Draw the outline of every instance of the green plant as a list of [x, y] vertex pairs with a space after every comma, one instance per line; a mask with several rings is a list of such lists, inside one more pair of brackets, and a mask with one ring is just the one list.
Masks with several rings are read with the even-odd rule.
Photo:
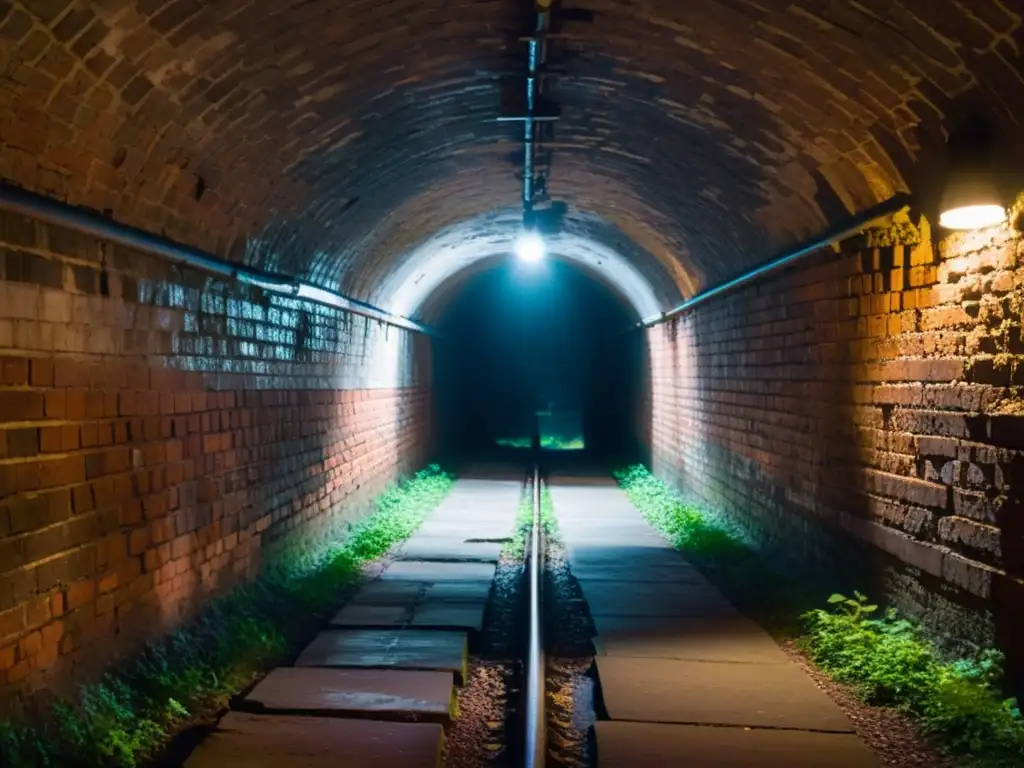
[[432, 464], [401, 486], [389, 488], [376, 500], [376, 511], [351, 529], [349, 534], [315, 551], [291, 552], [267, 569], [256, 582], [241, 586], [211, 604], [193, 623], [145, 650], [130, 664], [98, 683], [82, 687], [74, 697], [58, 702], [45, 722], [25, 724], [0, 723], [0, 764], [7, 768], [71, 768], [133, 768], [194, 715], [215, 710], [263, 670], [286, 659], [293, 641], [316, 616], [335, 607], [346, 586], [357, 582], [361, 563], [378, 557], [411, 533], [451, 488], [453, 477]]
[[789, 634], [796, 629], [791, 606], [807, 599], [802, 593], [807, 587], [788, 579], [762, 557], [735, 526], [730, 526], [725, 519], [711, 516], [693, 505], [685, 503], [674, 490], [655, 477], [641, 464], [613, 471], [613, 475], [631, 501], [650, 524], [700, 568], [716, 579], [732, 599], [744, 607], [757, 613], [757, 618], [778, 633]]
[[948, 661], [918, 632], [913, 623], [890, 608], [883, 612], [862, 593], [832, 594], [827, 607], [803, 611], [796, 606], [818, 603], [822, 596], [808, 604], [809, 592], [766, 563], [764, 558], [725, 522], [683, 502], [678, 495], [640, 464], [613, 472], [626, 494], [649, 522], [699, 566], [713, 576], [723, 589], [769, 626], [799, 633], [798, 643], [812, 661], [832, 678], [850, 685], [870, 704], [896, 707], [913, 716], [945, 749], [957, 756], [958, 765], [1000, 768], [1024, 765], [1024, 723], [1017, 700], [1001, 697], [998, 686], [1002, 678], [1002, 655], [994, 649], [983, 650], [976, 658]]
[[[584, 437], [580, 436], [550, 435], [546, 434], [541, 436], [541, 449], [555, 451], [576, 451], [585, 449]], [[516, 437], [503, 437], [495, 440], [495, 445], [502, 447], [521, 449], [530, 449], [533, 445], [533, 440], [528, 436], [520, 436]]]
[[[521, 560], [525, 557], [526, 539], [531, 530], [533, 522], [533, 503], [532, 490], [520, 500], [517, 513], [515, 530], [503, 547], [502, 554], [507, 558], [513, 560]], [[542, 532], [549, 540], [554, 539], [558, 536], [557, 523], [549, 491], [542, 487], [540, 516]]]
[[817, 609], [804, 614], [808, 634], [801, 641], [810, 658], [834, 679], [853, 685], [867, 703], [897, 707], [911, 714], [951, 752], [985, 766], [1019, 765], [1024, 751], [1024, 724], [1016, 700], [1000, 697], [997, 685], [1002, 676], [1002, 654], [990, 648], [974, 659], [943, 661], [934, 647], [915, 630], [914, 625], [891, 609], [877, 617], [878, 606], [869, 603], [865, 595], [856, 592], [852, 598], [837, 593], [830, 598], [831, 610]]

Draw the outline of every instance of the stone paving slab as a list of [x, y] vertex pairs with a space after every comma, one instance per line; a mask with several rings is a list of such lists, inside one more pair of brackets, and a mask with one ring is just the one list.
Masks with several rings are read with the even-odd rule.
[[349, 604], [342, 609], [329, 623], [334, 626], [357, 627], [398, 627], [405, 626], [411, 621], [414, 607], [407, 605], [383, 605]]
[[455, 526], [444, 523], [425, 523], [421, 530], [421, 538], [434, 538], [451, 536], [461, 541], [468, 541], [472, 543], [488, 543], [502, 545], [511, 534], [515, 523], [512, 519], [490, 524], [476, 524], [468, 523], [464, 526]]
[[449, 723], [451, 715], [453, 675], [449, 672], [373, 669], [334, 669], [282, 667], [271, 671], [244, 699], [245, 708], [257, 708], [262, 712], [313, 715], [334, 715], [355, 714], [372, 715], [376, 719], [399, 719]]
[[379, 579], [365, 583], [351, 600], [350, 604], [389, 606], [404, 606], [413, 604], [419, 600], [428, 584], [423, 582], [399, 581], [395, 580], [385, 581]]
[[623, 536], [628, 536], [629, 543], [664, 547], [666, 543], [664, 538], [641, 519], [627, 524], [613, 518], [596, 517], [565, 524], [559, 518], [559, 531], [567, 541], [571, 541], [574, 545], [587, 543], [596, 546], [606, 544], [614, 548], [615, 545], [624, 543]]
[[255, 715], [233, 712], [221, 719], [216, 731], [207, 736], [185, 764], [185, 768], [336, 768], [343, 765], [349, 768], [441, 768], [444, 738], [443, 726], [433, 723], [394, 723], [355, 719]]
[[445, 536], [441, 534], [414, 538], [407, 541], [395, 554], [395, 560], [474, 562], [495, 563], [499, 561], [502, 543], [467, 541], [460, 536]]
[[790, 663], [786, 655], [766, 632], [754, 622], [739, 616], [715, 619], [696, 617], [662, 618], [595, 616], [593, 619], [598, 635], [593, 639], [597, 655], [743, 663]]
[[488, 602], [492, 585], [491, 582], [475, 581], [465, 581], [463, 582], [438, 582], [427, 584], [420, 602], [438, 602], [442, 601], [461, 602]]
[[380, 577], [383, 580], [395, 580], [425, 582], [483, 582], [489, 586], [493, 580], [496, 569], [492, 563], [457, 563], [410, 561], [399, 561], [391, 564]]
[[582, 581], [593, 582], [609, 581], [618, 583], [629, 582], [646, 582], [662, 584], [670, 583], [703, 584], [709, 583], [699, 570], [682, 562], [678, 564], [649, 564], [631, 565], [627, 563], [615, 564], [579, 562], [575, 563], [570, 559], [569, 564], [573, 576]]
[[482, 581], [446, 582], [420, 582], [396, 580], [378, 580], [364, 585], [350, 602], [350, 605], [408, 606], [428, 602], [446, 601], [465, 602], [486, 602], [489, 598], [491, 583]]
[[465, 632], [452, 632], [417, 629], [369, 629], [365, 630], [332, 630], [319, 633], [311, 644], [300, 655], [294, 666], [301, 667], [355, 667], [392, 668], [447, 671], [454, 674], [459, 685], [464, 681], [467, 663], [467, 638]]
[[589, 543], [581, 538], [573, 538], [562, 532], [570, 564], [611, 567], [631, 566], [636, 567], [694, 567], [682, 558], [678, 551], [668, 546], [664, 540], [659, 539], [651, 543], [638, 541], [631, 537], [624, 536], [598, 543], [594, 540]]
[[880, 764], [866, 745], [855, 735], [763, 729], [724, 728], [642, 723], [600, 722], [595, 725], [598, 768], [622, 768], [626, 766], [641, 766], [651, 768], [768, 768], [775, 766], [795, 768], [879, 768]]
[[684, 560], [675, 561], [666, 559], [653, 562], [641, 560], [627, 561], [614, 561], [607, 558], [588, 558], [586, 554], [573, 557], [570, 553], [568, 558], [569, 566], [575, 578], [595, 582], [655, 582], [659, 584], [710, 584], [701, 572]]
[[604, 703], [610, 719], [642, 722], [786, 728], [836, 732], [853, 732], [852, 724], [843, 712], [795, 664], [744, 664], [607, 656], [598, 656], [596, 663]]
[[676, 584], [668, 583], [588, 581], [580, 580], [580, 584], [592, 616], [653, 617], [727, 617], [740, 616], [734, 606], [725, 599], [718, 590], [708, 584]]
[[486, 600], [459, 602], [444, 600], [429, 600], [409, 606], [381, 606], [358, 604], [351, 604], [342, 609], [330, 622], [331, 626], [344, 627], [401, 627], [408, 626], [428, 628], [481, 630], [486, 606]]
[[424, 522], [434, 526], [461, 529], [482, 524], [486, 527], [514, 521], [519, 502], [518, 491], [515, 495], [491, 497], [481, 496], [475, 499], [470, 499], [458, 506], [440, 508]]
[[411, 626], [425, 628], [454, 629], [466, 629], [480, 632], [483, 626], [486, 603], [427, 602], [416, 608]]

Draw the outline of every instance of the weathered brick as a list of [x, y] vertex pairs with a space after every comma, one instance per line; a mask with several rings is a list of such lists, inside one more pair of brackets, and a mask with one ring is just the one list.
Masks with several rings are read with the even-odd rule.
[[[1024, 350], [1014, 318], [1005, 311], [1024, 299], [1020, 285], [1011, 288], [1013, 304], [987, 299], [985, 276], [998, 274], [993, 262], [966, 257], [953, 271], [944, 267], [938, 277], [957, 280], [955, 292], [927, 285], [933, 258], [911, 253], [911, 267], [919, 267], [908, 291], [899, 282], [911, 276], [887, 274], [898, 312], [882, 323], [878, 307], [891, 307], [874, 279], [885, 266], [881, 253], [852, 254], [839, 271], [853, 276], [845, 288], [861, 296], [833, 315], [815, 313], [807, 335], [790, 338], [760, 298], [771, 295], [793, 317], [799, 312], [800, 278], [782, 275], [704, 305], [669, 326], [657, 326], [646, 332], [650, 363], [640, 437], [650, 447], [655, 471], [706, 504], [734, 513], [762, 535], [768, 546], [833, 568], [824, 543], [849, 534], [946, 583], [942, 594], [988, 598], [997, 567], [1021, 574], [1006, 552], [1005, 511], [1017, 503], [1024, 429], [1010, 386]], [[914, 593], [890, 596], [901, 604], [935, 588], [928, 582], [915, 582]], [[979, 307], [939, 306], [937, 300], [971, 296]], [[746, 400], [748, 392], [771, 392], [763, 401]], [[973, 613], [977, 604], [964, 598], [958, 610]]]
[[[56, 193], [127, 222], [226, 255], [261, 232], [282, 269], [324, 280], [338, 274], [362, 297], [372, 295], [407, 249], [464, 218], [505, 207], [517, 191], [507, 166], [508, 144], [483, 120], [439, 134], [452, 109], [435, 91], [442, 81], [465, 117], [493, 112], [501, 88], [458, 62], [489, 60], [505, 21], [498, 3], [464, 3], [457, 22], [439, 26], [432, 13], [370, 3], [340, 24], [318, 3], [295, 5], [282, 25], [275, 4], [221, 14], [190, 0], [137, 0], [130, 20], [111, 4], [37, 0], [3, 13], [0, 35], [20, 60], [0, 98], [3, 175], [22, 187]], [[587, 24], [587, 39], [601, 41], [564, 94], [588, 110], [567, 110], [565, 126], [573, 146], [606, 148], [585, 162], [581, 151], [558, 156], [554, 174], [572, 226], [601, 241], [605, 232], [576, 210], [616, 219], [616, 246], [666, 301], [728, 278], [819, 227], [832, 209], [869, 207], [883, 190], [904, 188], [903, 169], [928, 166], [940, 149], [912, 138], [919, 127], [946, 121], [947, 95], [974, 87], [996, 101], [1011, 123], [1023, 114], [1011, 62], [1015, 17], [986, 0], [918, 9], [921, 23], [895, 17], [885, 25], [834, 2], [820, 24], [813, 9], [772, 15], [770, 25], [735, 24], [736, 8], [711, 2], [696, 22], [681, 8], [605, 3]], [[242, 543], [222, 571], [243, 573], [259, 559], [260, 531], [307, 527], [358, 486], [396, 474], [424, 443], [425, 398], [406, 380], [394, 391], [346, 396], [340, 414], [308, 390], [329, 385], [361, 388], [376, 345], [361, 338], [372, 326], [310, 311], [308, 328], [268, 297], [241, 299], [229, 321], [252, 329], [230, 331], [226, 292], [120, 247], [68, 243], [45, 226], [6, 216], [1, 237], [19, 255], [0, 296], [0, 324], [12, 318], [9, 347], [61, 353], [53, 386], [104, 392], [80, 411], [67, 399], [63, 419], [74, 423], [92, 455], [113, 444], [131, 448], [132, 464], [93, 489], [101, 515], [168, 485], [203, 559], [215, 534], [196, 507], [200, 493], [212, 505], [242, 498], [233, 520]], [[990, 234], [963, 236], [937, 253], [931, 242], [833, 255], [707, 310], [695, 348], [675, 357], [693, 367], [659, 380], [650, 398], [659, 405], [647, 438], [706, 487], [721, 487], [773, 520], [785, 515], [785, 500], [826, 519], [834, 510], [816, 497], [865, 483], [854, 418], [866, 429], [899, 434], [885, 453], [913, 456], [915, 436], [1014, 443], [1008, 421], [980, 421], [944, 410], [995, 408], [980, 390], [921, 389], [922, 402], [898, 400], [893, 387], [850, 408], [850, 385], [959, 381], [965, 341], [945, 336], [1003, 316], [981, 303], [962, 314], [938, 304], [952, 280], [1014, 268], [1017, 250]], [[22, 494], [80, 465], [52, 473], [36, 462], [0, 478]], [[74, 294], [71, 322], [43, 330], [38, 316], [63, 317], [62, 301], [46, 303], [37, 284], [58, 290], [57, 274]], [[929, 545], [904, 537], [876, 545], [932, 565]], [[422, 42], [424, 65], [415, 77], [386, 63], [400, 59], [411, 38]], [[116, 633], [116, 616], [76, 633], [70, 647]], [[144, 447], [172, 436], [182, 448], [172, 467]], [[160, 375], [170, 368], [190, 371], [190, 380], [151, 386], [146, 359]], [[81, 270], [102, 256], [108, 303]], [[165, 426], [166, 399], [136, 392], [186, 392]], [[850, 367], [869, 363], [895, 378], [866, 379]], [[245, 402], [256, 426], [239, 428], [231, 411]], [[472, 220], [460, 230], [468, 243], [493, 225]], [[191, 595], [184, 571], [167, 597]], [[676, 141], [661, 140], [667, 114], [675, 119]], [[186, 49], [199, 57], [195, 67], [176, 66]], [[251, 397], [255, 382], [284, 391]], [[852, 300], [831, 305], [858, 277]], [[318, 348], [294, 349], [300, 331]], [[119, 32], [101, 54], [107, 24]], [[627, 123], [632, 129], [609, 135], [604, 125]], [[103, 458], [93, 460], [89, 475], [109, 469]], [[804, 352], [827, 339], [819, 360]], [[102, 358], [103, 384], [89, 378]], [[878, 459], [907, 470], [906, 458]], [[634, 95], [625, 115], [620, 90]], [[595, 72], [607, 88], [590, 88]], [[629, 60], [633, 71], [607, 65]], [[902, 354], [885, 347], [895, 336]], [[402, 115], [384, 126], [379, 115]], [[284, 60], [301, 48], [305, 60]]]

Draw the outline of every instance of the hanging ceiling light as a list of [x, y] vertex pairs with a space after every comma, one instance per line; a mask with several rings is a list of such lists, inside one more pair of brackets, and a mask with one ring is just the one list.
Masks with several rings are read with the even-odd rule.
[[982, 121], [974, 119], [951, 137], [948, 146], [950, 167], [948, 181], [940, 202], [940, 225], [948, 229], [971, 230], [993, 226], [1007, 221], [1007, 213], [1004, 203], [994, 181], [990, 154], [992, 142], [988, 128]]
[[515, 251], [517, 258], [521, 261], [529, 263], [536, 263], [542, 261], [546, 254], [546, 247], [543, 239], [538, 231], [525, 231], [518, 237], [515, 247]]

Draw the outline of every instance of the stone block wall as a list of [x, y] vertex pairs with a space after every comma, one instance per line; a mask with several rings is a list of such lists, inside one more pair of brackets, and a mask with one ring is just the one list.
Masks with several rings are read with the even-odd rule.
[[1012, 654], [1019, 670], [1024, 609], [1024, 390], [1024, 240], [1010, 228], [949, 237], [936, 247], [923, 218], [918, 232], [911, 224], [891, 245], [892, 233], [870, 232], [837, 254], [827, 250], [798, 267], [711, 301], [679, 319], [647, 331], [647, 390], [640, 430], [656, 472], [696, 501], [740, 519], [775, 556], [825, 571], [848, 566], [886, 592], [892, 604], [922, 617], [937, 636], [953, 647], [998, 643]]
[[19, 217], [0, 215], [0, 707], [10, 707], [45, 685], [55, 689], [92, 676], [122, 653], [185, 622], [211, 596], [255, 575], [271, 547], [314, 543], [365, 513], [368, 501], [391, 481], [425, 463], [431, 447], [426, 338], [318, 305], [263, 293], [252, 286], [227, 283], [121, 247]]

